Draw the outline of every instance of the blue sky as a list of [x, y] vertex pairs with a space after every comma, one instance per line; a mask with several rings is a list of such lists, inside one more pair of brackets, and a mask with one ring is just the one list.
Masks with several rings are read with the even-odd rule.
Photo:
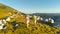
[[24, 13], [60, 13], [60, 0], [0, 0], [0, 3], [2, 3], [6, 5], [14, 8]]

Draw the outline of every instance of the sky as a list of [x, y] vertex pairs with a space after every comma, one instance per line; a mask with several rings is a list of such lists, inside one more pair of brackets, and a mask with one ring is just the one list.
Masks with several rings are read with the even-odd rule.
[[4, 4], [13, 8], [24, 13], [29, 13], [27, 14], [31, 13], [29, 14], [34, 13], [60, 13], [60, 0], [0, 0], [0, 3]]

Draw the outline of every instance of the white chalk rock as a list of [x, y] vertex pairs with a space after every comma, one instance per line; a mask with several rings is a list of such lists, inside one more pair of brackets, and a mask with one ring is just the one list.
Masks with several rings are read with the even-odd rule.
[[2, 20], [0, 20], [0, 24], [2, 24]]
[[51, 19], [51, 23], [54, 23], [54, 21], [55, 20]]
[[39, 18], [41, 17], [37, 17], [37, 20], [41, 19]]
[[3, 29], [3, 26], [0, 26], [0, 30]]
[[6, 20], [6, 21], [10, 21], [10, 17], [9, 16]]
[[47, 22], [50, 20], [46, 19], [44, 20]]
[[14, 16], [10, 16], [10, 18], [14, 18]]
[[42, 16], [40, 19], [41, 20], [43, 20]]
[[7, 20], [3, 19], [4, 24], [7, 22], [5, 21]]
[[0, 26], [0, 30], [3, 29], [4, 24], [1, 24]]
[[17, 26], [18, 26], [18, 24], [14, 25]]
[[48, 19], [51, 20], [51, 18]]
[[6, 27], [2, 28], [4, 29], [8, 28]]

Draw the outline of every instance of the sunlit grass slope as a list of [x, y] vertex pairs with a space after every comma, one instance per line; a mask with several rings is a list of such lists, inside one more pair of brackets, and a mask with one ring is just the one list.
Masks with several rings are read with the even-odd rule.
[[[16, 15], [13, 20], [12, 18], [11, 20], [8, 24], [8, 21], [5, 25], [7, 26], [7, 29], [3, 30], [0, 30], [0, 34], [55, 34], [60, 33], [60, 28], [56, 27], [52, 27], [48, 25], [36, 22], [38, 23], [35, 25], [34, 24], [34, 20], [32, 19], [30, 19], [29, 28], [26, 27], [25, 14], [20, 12], [18, 14], [18, 11], [14, 9], [9, 7], [2, 4], [0, 4], [0, 18], [5, 18], [7, 16], [11, 16], [9, 15], [10, 11], [11, 13]], [[19, 22], [19, 26], [15, 29], [17, 30], [14, 30], [12, 24], [10, 24], [14, 21], [15, 21]]]

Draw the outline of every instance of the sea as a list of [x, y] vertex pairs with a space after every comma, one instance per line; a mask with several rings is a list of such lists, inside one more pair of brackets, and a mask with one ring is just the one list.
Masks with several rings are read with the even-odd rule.
[[33, 14], [28, 14], [31, 15], [35, 15], [39, 16], [43, 18], [50, 18], [54, 19], [55, 23], [52, 25], [55, 26], [60, 27], [60, 13], [35, 13]]

